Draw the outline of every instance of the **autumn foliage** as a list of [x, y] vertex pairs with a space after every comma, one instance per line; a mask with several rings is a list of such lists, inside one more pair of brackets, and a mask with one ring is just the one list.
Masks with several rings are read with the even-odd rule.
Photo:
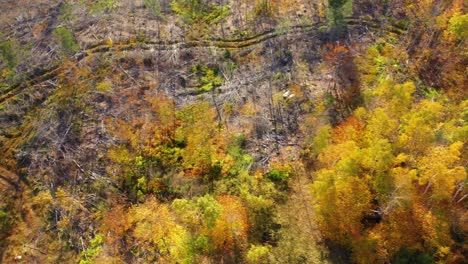
[[467, 56], [468, 18], [465, 0], [237, 0], [49, 1], [1, 1], [0, 43], [0, 263], [178, 263], [182, 264], [397, 263], [467, 263], [468, 237], [467, 188], [468, 143]]
[[248, 222], [246, 210], [242, 204], [237, 198], [230, 196], [223, 196], [218, 198], [218, 201], [223, 209], [211, 233], [214, 243], [215, 248], [224, 251], [230, 251], [237, 247], [241, 248], [244, 247], [247, 241], [248, 229]]

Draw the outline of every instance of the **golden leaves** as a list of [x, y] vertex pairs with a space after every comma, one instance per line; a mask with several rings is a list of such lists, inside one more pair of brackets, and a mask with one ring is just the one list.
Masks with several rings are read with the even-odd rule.
[[221, 214], [211, 232], [211, 236], [213, 239], [214, 246], [219, 250], [229, 251], [236, 247], [243, 246], [247, 240], [247, 235], [249, 227], [248, 223], [247, 212], [240, 201], [235, 197], [226, 195], [218, 198], [218, 202], [222, 205], [223, 209]]

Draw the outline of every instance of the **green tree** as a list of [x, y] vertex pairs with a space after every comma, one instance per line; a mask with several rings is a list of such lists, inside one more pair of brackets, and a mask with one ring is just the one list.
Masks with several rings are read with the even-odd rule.
[[351, 0], [329, 0], [328, 2], [332, 18], [331, 17], [333, 27], [340, 27], [344, 26], [344, 19], [343, 8], [346, 3]]

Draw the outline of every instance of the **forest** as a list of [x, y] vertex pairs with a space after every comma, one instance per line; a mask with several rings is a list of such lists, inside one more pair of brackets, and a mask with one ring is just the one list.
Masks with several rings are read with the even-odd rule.
[[459, 0], [0, 0], [0, 263], [68, 263], [293, 264], [308, 263], [405, 264], [468, 263], [468, 79], [468, 2]]

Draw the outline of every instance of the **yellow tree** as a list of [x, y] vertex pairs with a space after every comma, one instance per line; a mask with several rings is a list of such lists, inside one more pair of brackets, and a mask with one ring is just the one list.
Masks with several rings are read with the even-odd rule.
[[382, 105], [386, 108], [386, 112], [393, 117], [397, 118], [408, 111], [413, 101], [413, 94], [416, 88], [413, 82], [407, 82], [403, 84], [398, 84], [394, 85], [390, 79], [387, 79], [386, 81], [374, 90], [374, 94], [377, 95], [380, 100]]
[[422, 155], [433, 142], [435, 138], [435, 133], [437, 130], [441, 118], [443, 114], [443, 107], [440, 103], [424, 100], [414, 107], [411, 112], [404, 116], [402, 119], [401, 133], [398, 139], [400, 147], [416, 155]]
[[419, 171], [420, 172], [419, 183], [425, 186], [425, 193], [431, 189], [432, 197], [437, 200], [450, 200], [456, 188], [457, 184], [462, 181], [466, 181], [466, 173], [465, 169], [462, 165], [457, 163], [460, 159], [461, 151], [463, 144], [462, 142], [456, 142], [447, 147], [439, 146], [431, 147], [428, 154], [420, 159], [418, 163]]
[[413, 214], [412, 205], [408, 205], [405, 207], [399, 207], [394, 210], [384, 219], [385, 221], [373, 228], [368, 235], [371, 240], [375, 241], [377, 254], [381, 262], [389, 261], [391, 257], [397, 253], [402, 247], [411, 248], [421, 248], [420, 238], [422, 234], [421, 226]]
[[138, 262], [183, 263], [190, 263], [190, 255], [188, 251], [188, 238], [187, 231], [176, 222], [174, 217], [168, 206], [160, 203], [155, 198], [149, 198], [146, 202], [133, 206], [129, 211], [128, 216], [131, 227], [131, 237], [135, 246], [135, 254]]
[[361, 141], [362, 134], [364, 127], [364, 123], [354, 116], [350, 116], [339, 125], [333, 128], [332, 137], [333, 142], [338, 143], [340, 143], [346, 141], [352, 141], [359, 142], [360, 139]]
[[236, 197], [226, 195], [218, 198], [218, 202], [222, 207], [222, 211], [210, 233], [213, 240], [213, 243], [216, 249], [222, 252], [230, 252], [236, 249], [241, 249], [246, 246], [249, 227], [248, 221], [247, 212], [243, 205]]
[[397, 120], [393, 118], [388, 115], [384, 108], [377, 108], [369, 113], [369, 117], [368, 117], [364, 135], [364, 139], [369, 145], [373, 140], [378, 139], [387, 138], [387, 139], [391, 138], [396, 135], [398, 124]]
[[318, 172], [316, 180], [312, 185], [312, 191], [314, 199], [316, 212], [315, 217], [319, 227], [326, 237], [330, 238], [336, 242], [348, 245], [354, 239], [361, 237], [362, 226], [361, 221], [365, 214], [370, 212], [372, 199], [370, 191], [363, 179], [353, 176], [348, 176], [333, 170], [324, 169]]
[[183, 159], [183, 165], [186, 172], [189, 175], [197, 177], [203, 176], [209, 173], [215, 161], [213, 157], [214, 157], [217, 151], [217, 145], [216, 143], [219, 138], [219, 132], [216, 128], [215, 116], [216, 116], [215, 112], [210, 106], [208, 102], [203, 101], [184, 107], [178, 114], [182, 125], [177, 131], [177, 140], [185, 142], [185, 147], [182, 155]]

